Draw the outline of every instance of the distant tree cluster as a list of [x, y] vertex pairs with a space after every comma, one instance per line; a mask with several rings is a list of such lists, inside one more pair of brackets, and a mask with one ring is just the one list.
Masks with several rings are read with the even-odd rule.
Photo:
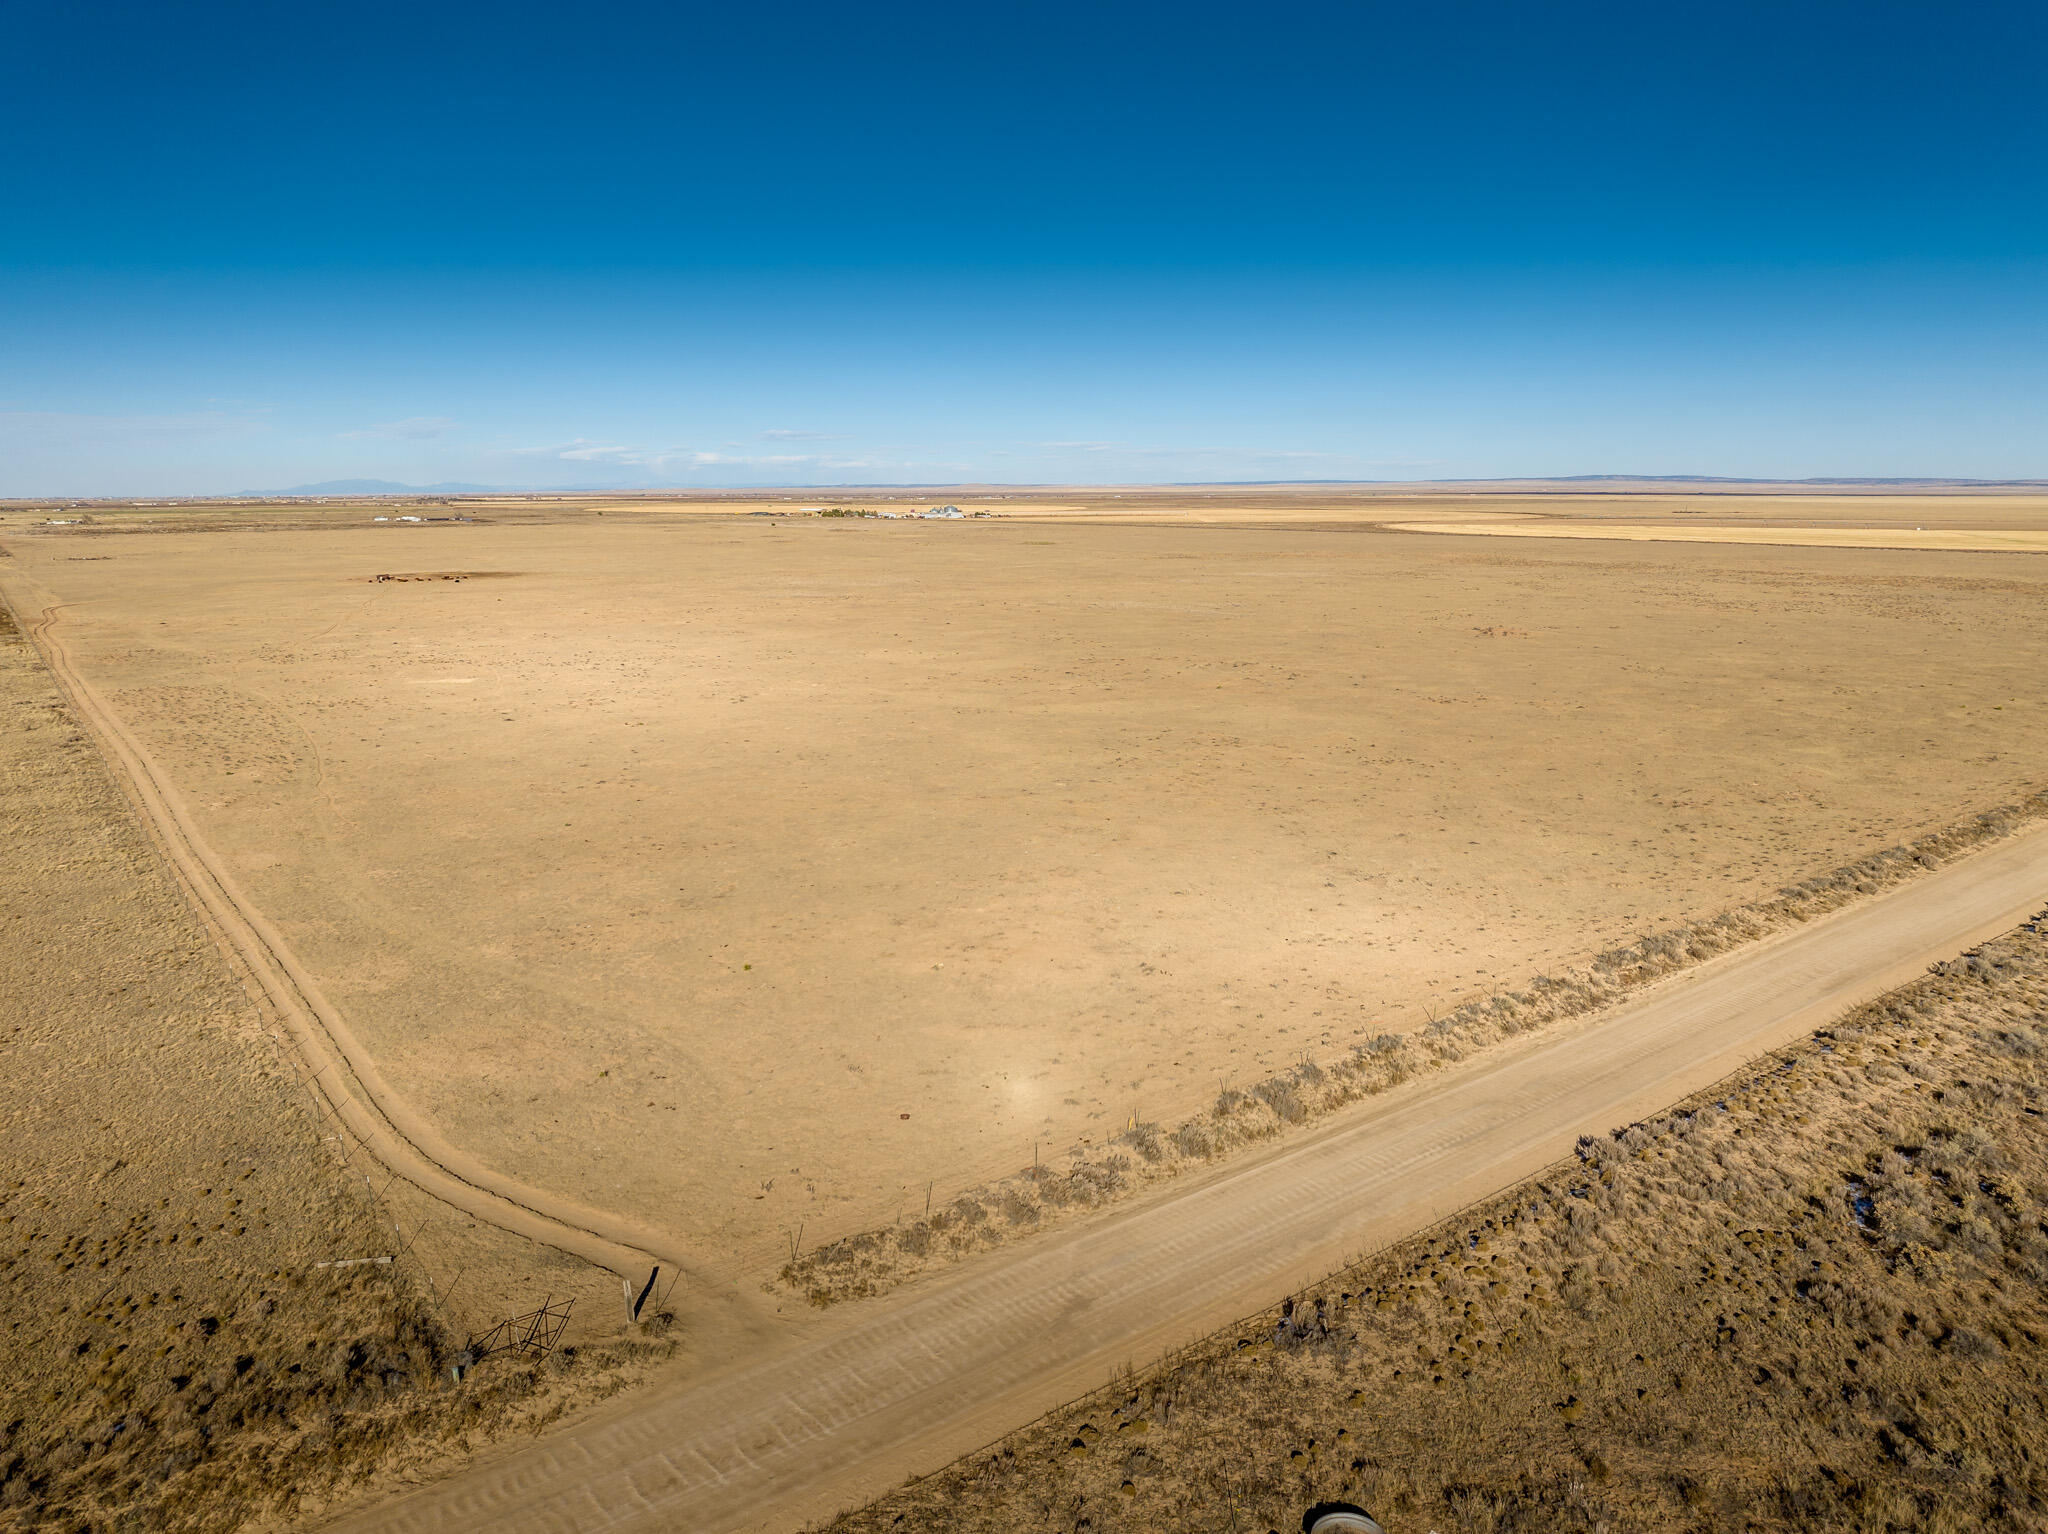
[[879, 514], [871, 509], [855, 508], [833, 507], [821, 510], [816, 514], [822, 517], [841, 518], [874, 518]]

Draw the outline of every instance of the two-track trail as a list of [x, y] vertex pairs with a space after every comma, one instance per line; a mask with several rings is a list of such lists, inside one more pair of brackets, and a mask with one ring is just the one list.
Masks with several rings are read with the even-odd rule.
[[400, 1534], [495, 1531], [790, 1529], [881, 1493], [907, 1474], [928, 1472], [1134, 1364], [1194, 1338], [1558, 1160], [1580, 1134], [1622, 1125], [1716, 1081], [1750, 1057], [1795, 1038], [2039, 910], [2048, 895], [2048, 829], [2035, 829], [1873, 899], [1698, 966], [1607, 1012], [1500, 1046], [1445, 1072], [1342, 1111], [1321, 1127], [1112, 1211], [835, 1315], [727, 1370], [636, 1399], [527, 1447], [495, 1453], [456, 1477], [342, 1521], [342, 1529]]
[[637, 1280], [656, 1262], [688, 1275], [695, 1266], [674, 1242], [629, 1220], [524, 1184], [483, 1164], [444, 1139], [433, 1124], [388, 1083], [374, 1060], [277, 931], [251, 902], [203, 836], [171, 781], [76, 666], [62, 633], [62, 604], [47, 606], [27, 628], [84, 724], [91, 731], [198, 906], [276, 1011], [320, 1096], [349, 1135], [386, 1169], [460, 1211]]

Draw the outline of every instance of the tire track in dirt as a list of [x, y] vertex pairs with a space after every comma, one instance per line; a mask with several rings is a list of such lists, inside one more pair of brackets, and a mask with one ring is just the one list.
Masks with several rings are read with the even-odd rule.
[[631, 1401], [529, 1446], [497, 1453], [453, 1479], [341, 1521], [347, 1533], [789, 1529], [875, 1496], [909, 1474], [928, 1472], [1098, 1384], [1124, 1363], [1146, 1361], [1554, 1164], [1582, 1134], [1636, 1120], [1721, 1079], [1748, 1059], [1800, 1036], [2031, 915], [2048, 895], [2048, 828], [2035, 828], [1891, 891], [1704, 963], [1602, 1013], [1516, 1040], [1338, 1114], [1316, 1128], [1108, 1212], [815, 1322], [736, 1366]]
[[697, 1265], [659, 1232], [509, 1178], [447, 1142], [431, 1122], [392, 1088], [360, 1041], [295, 957], [282, 936], [246, 896], [201, 833], [171, 782], [75, 665], [58, 629], [64, 604], [55, 604], [27, 627], [31, 636], [202, 912], [278, 1012], [316, 1089], [348, 1132], [388, 1171], [463, 1212], [636, 1281], [654, 1263], [712, 1287]]

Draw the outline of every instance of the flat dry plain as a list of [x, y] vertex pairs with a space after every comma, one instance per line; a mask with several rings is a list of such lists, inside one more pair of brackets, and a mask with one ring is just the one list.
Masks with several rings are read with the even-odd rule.
[[657, 1226], [710, 1271], [753, 1281], [774, 1271], [800, 1226], [806, 1245], [879, 1223], [1141, 1117], [1171, 1122], [1238, 1084], [1586, 958], [1645, 930], [1705, 916], [2040, 786], [2048, 561], [2028, 552], [1428, 535], [1382, 524], [1505, 518], [2048, 529], [2044, 497], [1789, 498], [1761, 520], [1728, 495], [1571, 498], [1301, 496], [1221, 491], [931, 497], [996, 513], [964, 524], [758, 515], [879, 500], [470, 504], [471, 525], [371, 524], [391, 507], [103, 514], [85, 528], [0, 517], [0, 582], [23, 608], [53, 607], [74, 659], [182, 792], [205, 833], [406, 1096], [456, 1144], [510, 1175]]

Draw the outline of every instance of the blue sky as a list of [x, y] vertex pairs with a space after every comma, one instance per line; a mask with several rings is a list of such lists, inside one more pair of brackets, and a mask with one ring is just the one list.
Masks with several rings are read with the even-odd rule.
[[695, 485], [1486, 477], [1600, 472], [2048, 477], [2048, 7], [2020, 4], [785, 7], [11, 3], [0, 9], [0, 495], [227, 492], [346, 477], [532, 485]]

